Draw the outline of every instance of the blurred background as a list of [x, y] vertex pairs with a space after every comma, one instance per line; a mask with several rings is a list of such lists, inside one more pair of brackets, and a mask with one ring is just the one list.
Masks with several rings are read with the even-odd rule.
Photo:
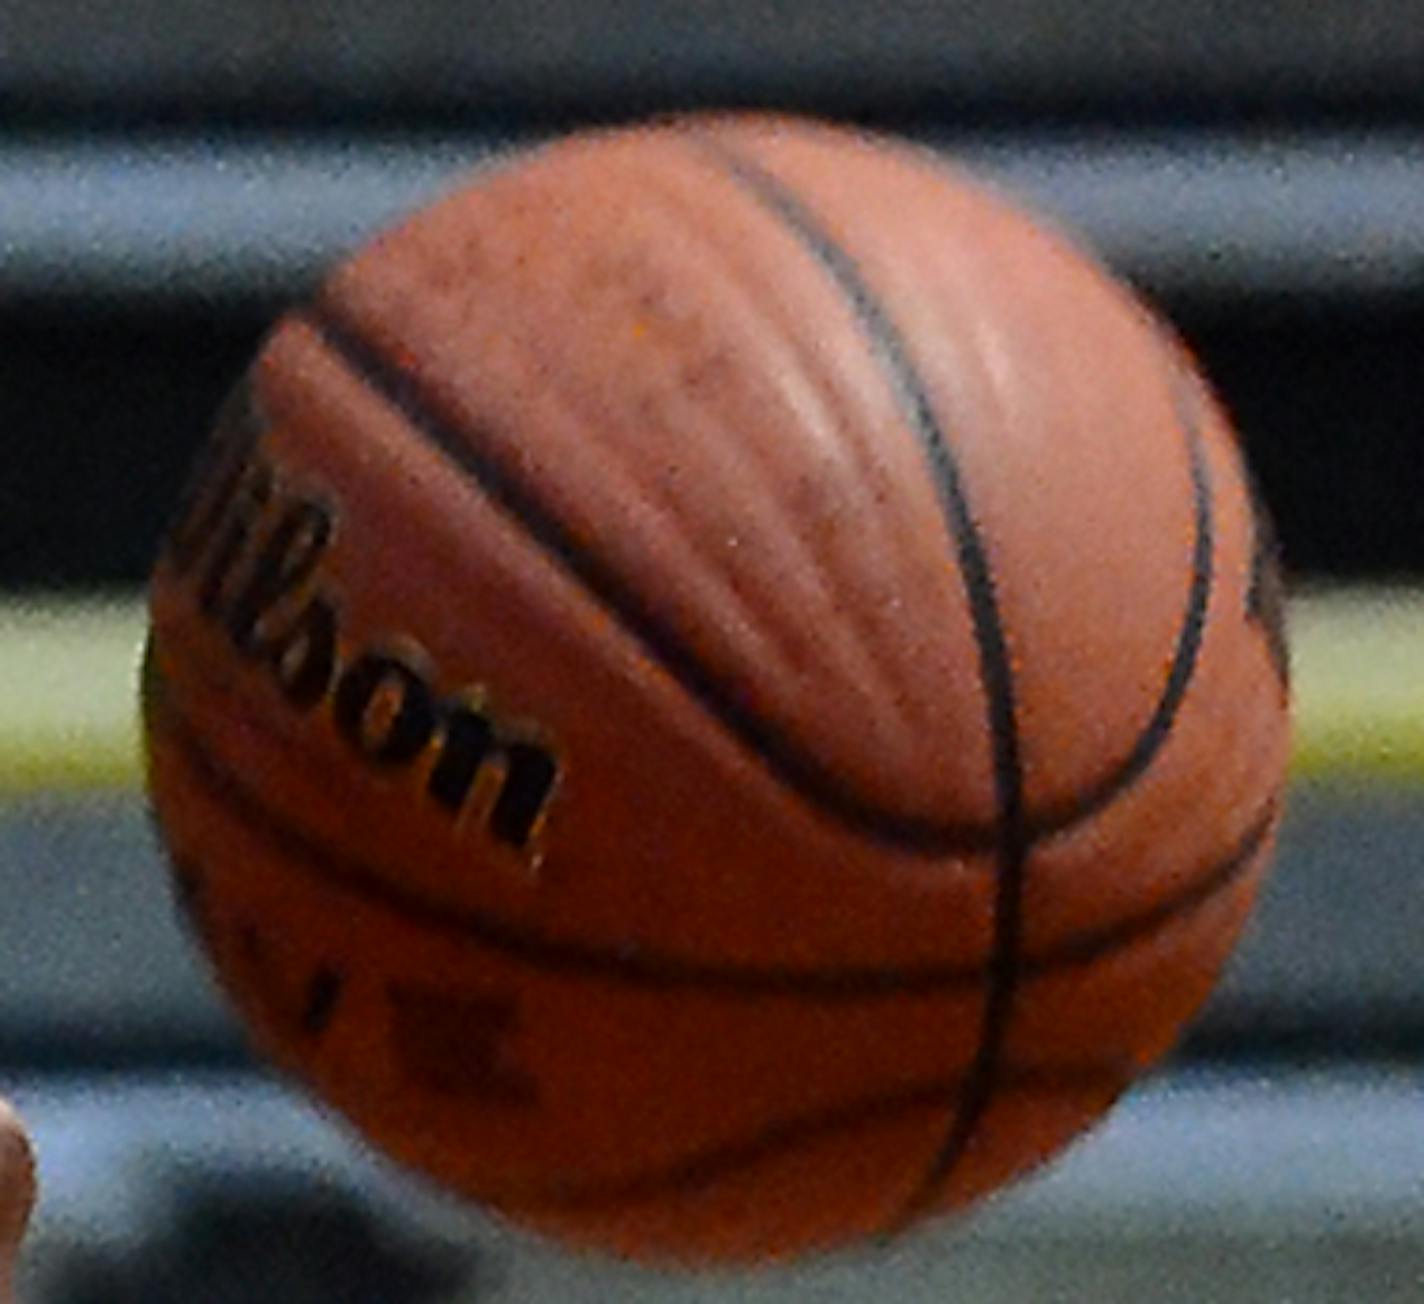
[[[1410, 0], [1289, 0], [1251, 7], [1220, 0], [877, 0], [525, 0], [447, 1], [3, 0], [0, 4], [0, 952], [0, 1078], [34, 1123], [47, 1187], [27, 1268], [33, 1304], [576, 1301], [861, 1300], [870, 1291], [897, 1301], [1410, 1301], [1424, 1299], [1424, 851], [1424, 388], [1424, 5]], [[131, 703], [141, 584], [187, 460], [267, 323], [332, 259], [489, 156], [556, 131], [673, 109], [735, 105], [799, 109], [905, 133], [957, 155], [1079, 231], [1169, 314], [1198, 353], [1242, 428], [1294, 580], [1303, 737], [1279, 867], [1250, 937], [1211, 1006], [1170, 1064], [1063, 1163], [975, 1218], [886, 1249], [759, 1278], [682, 1281], [561, 1254], [480, 1220], [387, 1168], [255, 1065], [170, 916], [138, 785]]]

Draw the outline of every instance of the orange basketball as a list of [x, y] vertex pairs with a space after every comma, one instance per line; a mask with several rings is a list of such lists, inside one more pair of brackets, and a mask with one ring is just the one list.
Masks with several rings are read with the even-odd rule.
[[1164, 1052], [1208, 992], [1249, 911], [1279, 817], [1287, 743], [1287, 679], [1274, 557], [1230, 428], [1181, 349], [1134, 298], [1063, 240], [925, 153], [822, 125], [754, 116], [700, 119], [578, 137], [513, 160], [372, 242], [277, 325], [225, 411], [156, 568], [145, 695], [152, 792], [186, 909], [259, 1045], [392, 1155], [516, 1220], [570, 1241], [679, 1262], [764, 1261], [893, 1230], [976, 1199], [1054, 1154]]

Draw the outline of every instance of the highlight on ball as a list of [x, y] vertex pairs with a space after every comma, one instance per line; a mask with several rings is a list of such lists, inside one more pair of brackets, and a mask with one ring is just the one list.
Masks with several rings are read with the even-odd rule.
[[513, 1220], [570, 1242], [675, 1263], [765, 1262], [852, 1243], [967, 1206], [1060, 1152], [1170, 1049], [1232, 951], [1264, 873], [1280, 816], [1288, 742], [1289, 668], [1273, 542], [1229, 422], [1171, 330], [1075, 245], [941, 160], [900, 143], [803, 120], [707, 116], [573, 137], [511, 160], [374, 240], [275, 325], [217, 423], [153, 574], [143, 697], [150, 788], [184, 911], [257, 1044], [388, 1154]]

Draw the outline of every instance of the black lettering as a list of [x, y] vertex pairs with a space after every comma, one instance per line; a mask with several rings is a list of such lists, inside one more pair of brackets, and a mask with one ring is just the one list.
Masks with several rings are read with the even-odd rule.
[[505, 778], [490, 814], [489, 829], [494, 836], [516, 847], [525, 846], [551, 794], [557, 775], [557, 767], [552, 756], [543, 748], [528, 743], [514, 742], [503, 745], [506, 762]]
[[315, 573], [319, 560], [329, 546], [333, 527], [331, 513], [316, 503], [306, 499], [295, 499], [282, 507], [278, 519], [259, 550], [242, 583], [226, 605], [222, 621], [237, 651], [251, 657], [270, 654], [272, 645], [264, 640], [261, 622], [287, 598], [301, 590]]
[[333, 699], [333, 719], [339, 733], [366, 758], [382, 767], [407, 763], [421, 753], [434, 733], [436, 722], [435, 704], [427, 684], [411, 667], [393, 656], [365, 653], [341, 674]]
[[455, 815], [467, 804], [482, 772], [498, 771], [498, 792], [488, 814], [488, 829], [498, 839], [518, 848], [527, 845], [557, 779], [557, 764], [547, 750], [529, 742], [500, 740], [490, 719], [470, 704], [458, 701], [441, 703], [442, 730], [438, 753], [427, 780], [427, 792], [440, 805]]
[[220, 412], [213, 435], [200, 449], [167, 536], [167, 553], [176, 571], [181, 574], [197, 561], [227, 512], [246, 471], [260, 432], [254, 418], [248, 388], [245, 382], [233, 392]]
[[265, 464], [256, 463], [246, 469], [223, 518], [221, 532], [205, 567], [198, 588], [199, 609], [206, 615], [220, 617], [229, 579], [242, 557], [273, 495], [274, 483], [272, 472]]
[[336, 536], [336, 514], [317, 499], [294, 491], [282, 471], [254, 451], [263, 433], [247, 390], [239, 388], [220, 418], [214, 438], [201, 457], [168, 540], [168, 555], [178, 575], [189, 574], [200, 613], [223, 632], [237, 654], [263, 669], [288, 704], [300, 711], [328, 707], [333, 728], [365, 762], [381, 769], [412, 765], [427, 757], [423, 787], [432, 804], [458, 820], [468, 813], [498, 842], [525, 849], [535, 835], [559, 777], [556, 759], [544, 746], [504, 734], [496, 718], [483, 709], [477, 692], [442, 699], [420, 669], [398, 656], [373, 650], [345, 646], [338, 602], [320, 580], [321, 565]]
[[439, 750], [427, 781], [427, 791], [434, 800], [452, 814], [458, 813], [468, 800], [481, 767], [485, 764], [494, 745], [494, 728], [482, 713], [465, 703], [447, 703], [443, 713], [443, 730]]
[[267, 644], [267, 659], [286, 698], [293, 706], [303, 710], [314, 708], [326, 697], [336, 671], [338, 630], [336, 613], [331, 603], [319, 595], [313, 595], [286, 629], [270, 638]]

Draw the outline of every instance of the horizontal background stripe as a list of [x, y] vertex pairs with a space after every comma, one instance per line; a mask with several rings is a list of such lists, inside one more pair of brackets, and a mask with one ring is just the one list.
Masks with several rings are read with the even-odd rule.
[[[104, 599], [6, 598], [0, 606], [0, 793], [136, 788], [141, 778], [136, 711], [136, 672], [145, 623], [141, 602], [130, 594]], [[1387, 778], [1406, 783], [1424, 782], [1424, 592], [1408, 588], [1347, 587], [1300, 594], [1290, 606], [1297, 703], [1293, 772], [1297, 778]]]
[[969, 1219], [895, 1246], [808, 1263], [797, 1270], [701, 1278], [658, 1273], [594, 1256], [559, 1254], [457, 1208], [358, 1149], [312, 1107], [271, 1084], [226, 1076], [192, 1076], [182, 1083], [141, 1077], [114, 1088], [20, 1080], [16, 1096], [35, 1126], [47, 1213], [31, 1255], [42, 1264], [82, 1232], [111, 1252], [133, 1243], [139, 1230], [171, 1234], [178, 1203], [211, 1226], [218, 1211], [262, 1210], [260, 1228], [288, 1226], [315, 1205], [352, 1220], [351, 1236], [370, 1235], [363, 1218], [382, 1229], [382, 1240], [439, 1263], [453, 1257], [472, 1268], [472, 1288], [460, 1301], [557, 1301], [572, 1304], [856, 1304], [882, 1294], [901, 1304], [1037, 1304], [1150, 1300], [1157, 1304], [1351, 1300], [1401, 1304], [1417, 1300], [1424, 1259], [1418, 1212], [1424, 1149], [1416, 1075], [1342, 1071], [1267, 1082], [1250, 1073], [1180, 1075], [1132, 1093], [1101, 1129], [1047, 1174]]
[[[120, 139], [12, 136], [0, 141], [0, 249], [0, 294], [55, 299], [135, 295], [142, 299], [288, 298], [310, 283], [323, 266], [402, 213], [461, 180], [467, 172], [534, 135], [487, 129], [473, 132], [366, 135], [356, 145], [313, 133], [278, 136], [233, 131], [201, 138], [166, 132], [131, 133]], [[1157, 293], [1424, 294], [1424, 130], [1407, 128], [1370, 132], [1160, 132], [1144, 137], [1099, 130], [992, 134], [925, 130], [908, 134], [971, 166], [1088, 238], [1115, 267]]]
[[1317, 113], [1354, 107], [1406, 111], [1420, 104], [1419, 68], [1424, 59], [1424, 7], [1416, 0], [1280, 0], [1268, 6], [1148, 4], [1135, 0], [1079, 0], [1067, 12], [1029, 0], [832, 0], [768, 7], [747, 0], [542, 0], [534, 11], [521, 0], [483, 0], [477, 10], [453, 9], [447, 0], [408, 0], [398, 7], [367, 0], [330, 0], [311, 10], [272, 0], [217, 6], [188, 0], [112, 0], [101, 6], [65, 0], [8, 0], [0, 17], [0, 96], [33, 113], [203, 111], [212, 116], [342, 119], [510, 111], [553, 113], [750, 98], [883, 113], [930, 103], [944, 112], [1123, 113], [1245, 112], [1261, 103]]

